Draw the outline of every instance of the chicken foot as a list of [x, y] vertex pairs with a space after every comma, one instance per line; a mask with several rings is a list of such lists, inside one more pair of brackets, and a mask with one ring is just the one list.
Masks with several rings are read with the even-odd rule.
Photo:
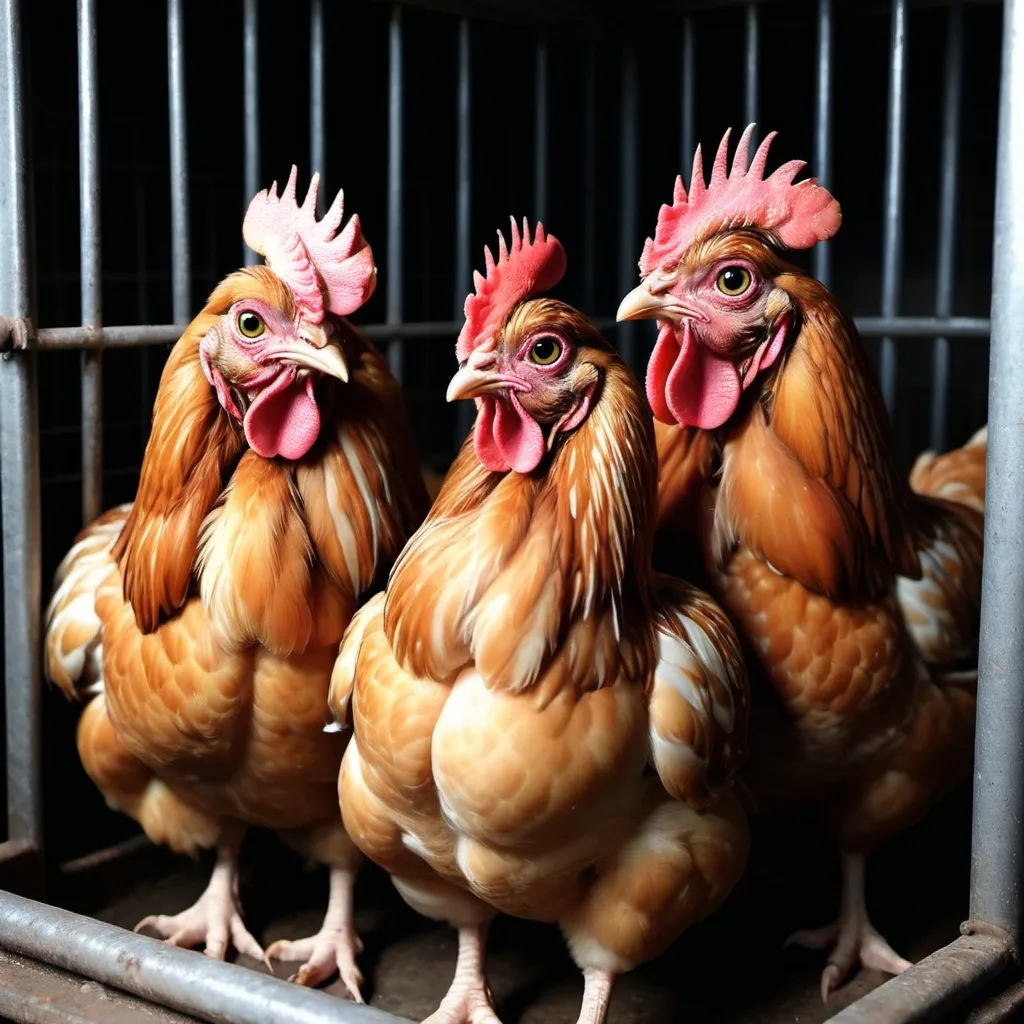
[[359, 1003], [364, 1003], [360, 989], [364, 979], [354, 959], [362, 949], [362, 943], [355, 931], [353, 923], [353, 888], [356, 872], [343, 868], [332, 868], [330, 872], [330, 896], [322, 927], [316, 935], [298, 940], [277, 940], [267, 950], [267, 957], [290, 962], [305, 960], [303, 966], [289, 979], [305, 986], [315, 986], [337, 972], [352, 998]]
[[846, 980], [858, 962], [862, 967], [880, 970], [897, 976], [912, 964], [898, 955], [872, 925], [867, 913], [864, 882], [865, 855], [843, 853], [842, 858], [842, 891], [839, 916], [836, 921], [823, 928], [796, 932], [787, 939], [785, 945], [796, 945], [815, 950], [831, 949], [829, 961], [822, 974], [820, 989], [823, 1002], [827, 1002], [829, 994]]
[[460, 927], [458, 931], [459, 945], [455, 974], [451, 985], [437, 1011], [424, 1020], [422, 1024], [502, 1024], [493, 1009], [490, 992], [484, 974], [484, 956], [489, 923]]
[[138, 923], [133, 930], [151, 929], [171, 945], [185, 947], [205, 946], [205, 955], [223, 961], [230, 941], [240, 953], [271, 966], [265, 953], [243, 923], [238, 896], [238, 861], [244, 830], [238, 830], [218, 844], [216, 862], [207, 888], [193, 906], [176, 915], [150, 915]]

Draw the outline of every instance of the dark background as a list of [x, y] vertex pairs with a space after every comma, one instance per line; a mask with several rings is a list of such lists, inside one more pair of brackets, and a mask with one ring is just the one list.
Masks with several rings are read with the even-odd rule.
[[[549, 34], [549, 179], [546, 224], [564, 242], [570, 263], [558, 297], [583, 305], [583, 127], [585, 54], [594, 45], [597, 62], [597, 204], [594, 317], [612, 317], [619, 301], [622, 41], [636, 46], [639, 89], [637, 235], [625, 241], [635, 261], [678, 172], [690, 168], [680, 153], [681, 12], [669, 4], [451, 3], [405, 6], [404, 319], [449, 320], [471, 281], [455, 281], [457, 13], [472, 14], [472, 266], [511, 213], [533, 217], [535, 45], [538, 24]], [[98, 1], [104, 321], [108, 324], [171, 322], [166, 5]], [[879, 314], [890, 23], [888, 5], [848, 0], [836, 3], [832, 179], [825, 183], [843, 204], [843, 226], [832, 246], [832, 289], [855, 316]], [[221, 277], [242, 262], [243, 169], [242, 0], [185, 0], [185, 21], [193, 312]], [[73, 0], [23, 3], [37, 260], [36, 322], [43, 327], [79, 324], [78, 147], [76, 20]], [[383, 322], [386, 298], [388, 3], [351, 0], [326, 4], [327, 193], [344, 186], [347, 213], [359, 212], [381, 270], [380, 288], [355, 322]], [[1001, 7], [990, 3], [966, 6], [954, 314], [987, 316], [989, 308]], [[910, 4], [902, 314], [929, 315], [934, 311], [946, 7], [935, 2]], [[309, 9], [304, 0], [260, 0], [261, 186], [285, 178], [293, 161], [303, 183], [309, 176]], [[759, 131], [779, 130], [769, 165], [813, 155], [817, 4], [807, 0], [761, 4]], [[44, 586], [81, 525], [79, 354], [45, 353], [39, 356]], [[45, 696], [45, 801], [50, 859], [63, 862], [138, 831], [133, 823], [108, 811], [79, 766], [72, 736], [78, 711], [51, 689]], [[104, 358], [104, 504], [132, 500], [165, 348], [107, 352]], [[715, 8], [696, 12], [696, 138], [713, 151], [725, 128], [744, 126], [744, 10]], [[405, 385], [423, 460], [443, 469], [454, 450], [457, 425], [442, 395], [455, 366], [453, 337], [405, 343]], [[928, 443], [932, 346], [927, 339], [900, 341], [895, 431], [903, 463]], [[987, 341], [964, 339], [951, 342], [949, 444], [960, 444], [986, 419]], [[639, 348], [644, 359], [654, 338], [645, 323]]]

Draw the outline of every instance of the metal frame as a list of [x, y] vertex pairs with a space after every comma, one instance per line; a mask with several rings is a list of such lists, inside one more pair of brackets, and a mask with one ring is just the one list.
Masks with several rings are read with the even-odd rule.
[[[1005, 0], [992, 320], [952, 316], [955, 246], [956, 146], [961, 124], [963, 0], [946, 0], [950, 21], [946, 53], [937, 285], [934, 317], [899, 317], [908, 0], [893, 0], [890, 45], [890, 108], [886, 166], [881, 315], [857, 320], [862, 335], [882, 338], [881, 381], [890, 408], [896, 384], [896, 339], [931, 339], [934, 360], [931, 435], [936, 447], [945, 443], [950, 338], [991, 336], [991, 368], [985, 563], [976, 752], [971, 918], [958, 939], [832, 1018], [846, 1023], [929, 1019], [1004, 972], [1016, 958], [1021, 936], [1021, 877], [1024, 825], [1017, 811], [1024, 801], [1024, 709], [1018, 688], [1024, 673], [1024, 445], [1016, 428], [1024, 371], [1015, 351], [1024, 323], [1024, 299], [1016, 285], [1024, 250], [1024, 0]], [[173, 325], [102, 326], [96, 19], [95, 0], [78, 0], [81, 260], [81, 326], [41, 329], [32, 323], [32, 214], [26, 166], [19, 0], [0, 0], [0, 469], [3, 554], [8, 841], [0, 844], [0, 865], [20, 860], [39, 871], [43, 862], [40, 785], [40, 540], [36, 351], [78, 349], [82, 354], [82, 506], [87, 519], [102, 508], [102, 350], [175, 342], [191, 314], [183, 0], [167, 0]], [[0, 945], [208, 1019], [245, 1023], [271, 1019], [385, 1022], [398, 1018], [238, 969], [48, 906], [0, 892]], [[394, 5], [389, 30], [389, 115], [386, 323], [366, 328], [369, 337], [388, 344], [391, 368], [402, 379], [404, 339], [457, 334], [470, 265], [472, 25], [465, 17], [458, 23], [457, 149], [455, 251], [458, 280], [451, 322], [403, 322], [402, 227], [404, 88], [402, 11]], [[621, 63], [620, 284], [632, 286], [638, 249], [636, 127], [639, 98], [635, 51], [626, 43]], [[828, 181], [831, 171], [834, 0], [819, 0], [814, 157], [817, 175]], [[245, 200], [259, 186], [258, 0], [243, 0]], [[586, 61], [584, 277], [587, 302], [594, 301], [595, 181], [597, 58], [592, 47]], [[310, 0], [310, 153], [314, 168], [325, 171], [324, 0]], [[548, 212], [548, 40], [542, 33], [536, 47], [534, 214]], [[694, 16], [682, 13], [681, 146], [684, 165], [694, 150], [696, 93]], [[744, 108], [749, 121], [758, 113], [759, 3], [746, 3]], [[978, 1010], [978, 1020], [1000, 1020], [1000, 1005], [1019, 1005], [1016, 988]], [[813, 255], [814, 273], [828, 283], [830, 247], [820, 244]], [[636, 343], [631, 324], [617, 334], [625, 357], [634, 362]], [[467, 405], [457, 420], [460, 441], [469, 426]]]

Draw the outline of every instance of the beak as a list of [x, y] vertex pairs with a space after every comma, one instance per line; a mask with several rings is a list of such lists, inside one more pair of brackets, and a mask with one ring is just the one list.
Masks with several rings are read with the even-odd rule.
[[668, 320], [678, 323], [687, 318], [700, 318], [700, 313], [684, 305], [666, 289], [652, 291], [652, 287], [658, 287], [660, 282], [647, 279], [626, 295], [621, 302], [616, 315], [617, 322], [645, 319], [659, 319]]
[[341, 380], [347, 383], [349, 379], [349, 368], [345, 357], [340, 347], [329, 342], [319, 349], [301, 339], [268, 353], [265, 356], [276, 361], [315, 371]]
[[459, 369], [453, 377], [447, 389], [446, 400], [450, 402], [462, 399], [476, 398], [488, 393], [508, 388], [522, 389], [522, 382], [507, 375], [467, 364]]

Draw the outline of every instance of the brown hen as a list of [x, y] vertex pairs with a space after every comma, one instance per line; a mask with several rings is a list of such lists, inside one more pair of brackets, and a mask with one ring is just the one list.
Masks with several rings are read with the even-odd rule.
[[371, 252], [354, 217], [340, 235], [341, 194], [321, 222], [315, 219], [316, 177], [301, 208], [296, 205], [294, 168], [281, 198], [273, 188], [256, 196], [245, 219], [245, 240], [269, 261], [226, 277], [174, 347], [162, 375], [136, 501], [104, 515], [84, 530], [58, 570], [46, 634], [46, 673], [70, 697], [88, 699], [78, 730], [78, 749], [86, 770], [111, 805], [137, 820], [152, 840], [188, 854], [216, 846], [218, 866], [197, 905], [173, 917], [155, 916], [141, 922], [178, 945], [205, 944], [207, 954], [222, 959], [230, 940], [243, 954], [266, 958], [242, 922], [237, 893], [237, 859], [247, 826], [272, 828], [307, 856], [331, 868], [330, 901], [322, 932], [310, 939], [275, 943], [268, 955], [305, 962], [296, 979], [312, 985], [338, 969], [354, 998], [360, 998], [350, 892], [360, 853], [345, 833], [338, 814], [336, 784], [346, 736], [326, 731], [328, 686], [340, 639], [361, 601], [383, 583], [394, 558], [424, 515], [427, 501], [398, 384], [388, 372], [387, 361], [343, 317], [367, 300], [376, 279]]
[[781, 250], [809, 247], [839, 229], [839, 204], [812, 179], [792, 184], [803, 163], [794, 160], [764, 179], [770, 135], [747, 165], [752, 124], [744, 133], [727, 174], [727, 132], [706, 185], [698, 149], [689, 195], [680, 182], [641, 258], [642, 284], [623, 300], [618, 319], [658, 318], [660, 332], [647, 375], [648, 397], [655, 414], [661, 464], [660, 523], [670, 546], [700, 538], [712, 587], [744, 639], [755, 678], [748, 783], [762, 809], [814, 810], [828, 824], [844, 858], [840, 918], [825, 930], [797, 933], [793, 941], [832, 952], [821, 985], [823, 999], [858, 963], [896, 973], [908, 966], [870, 925], [864, 899], [864, 857], [880, 840], [918, 820], [939, 797], [968, 773], [972, 754], [984, 504], [985, 430], [955, 453], [921, 456], [908, 483], [899, 475], [891, 452], [885, 406], [854, 325], [819, 282], [782, 260]]
[[496, 911], [559, 924], [586, 979], [580, 1022], [604, 1021], [614, 976], [656, 955], [726, 898], [744, 867], [748, 846], [746, 819], [731, 785], [745, 752], [747, 693], [741, 651], [724, 613], [705, 595], [685, 583], [651, 574], [657, 463], [651, 423], [637, 381], [587, 318], [563, 303], [529, 296], [556, 284], [565, 268], [562, 248], [538, 225], [535, 239], [513, 226], [513, 243], [478, 281], [459, 346], [461, 368], [449, 386], [449, 399], [476, 399], [479, 411], [472, 441], [465, 443], [427, 519], [397, 561], [386, 591], [358, 612], [344, 641], [331, 686], [331, 708], [340, 721], [350, 714], [354, 732], [341, 769], [340, 794], [345, 828], [366, 854], [385, 868], [410, 906], [459, 929], [459, 956], [454, 981], [432, 1024], [494, 1024], [482, 963], [488, 924]]

